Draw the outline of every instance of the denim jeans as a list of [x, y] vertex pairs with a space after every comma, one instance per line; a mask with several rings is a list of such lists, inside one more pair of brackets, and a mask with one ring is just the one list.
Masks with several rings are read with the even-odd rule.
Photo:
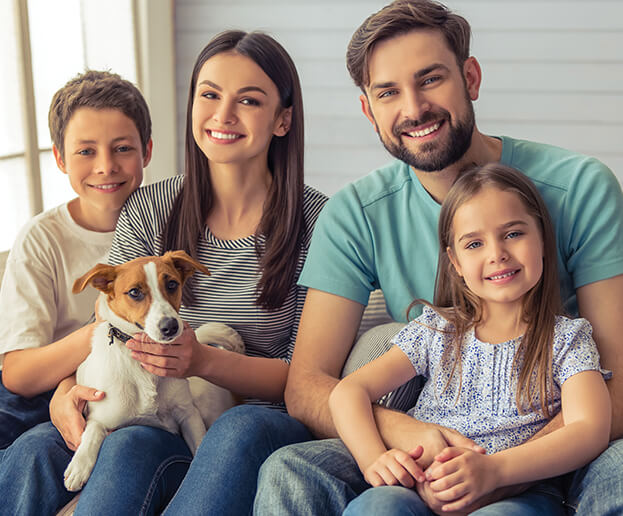
[[2, 372], [0, 369], [0, 450], [6, 448], [18, 437], [27, 430], [39, 424], [50, 420], [49, 409], [49, 403], [54, 391], [50, 391], [30, 398], [26, 398], [8, 391], [1, 382], [2, 378]]
[[313, 438], [305, 426], [285, 413], [271, 408], [245, 405], [232, 408], [226, 412], [211, 426], [203, 440], [177, 493], [165, 511], [165, 515], [196, 515], [241, 516], [250, 514], [256, 491], [258, 472], [263, 462], [272, 452], [285, 445], [308, 440]]
[[597, 515], [602, 516], [623, 515], [623, 439], [618, 439], [610, 443], [608, 448], [598, 457], [588, 465], [568, 475], [568, 479], [566, 502], [569, 514], [575, 514], [583, 516]]
[[[434, 516], [434, 514], [421, 499], [415, 490], [397, 486], [384, 486], [368, 489], [349, 503], [344, 512], [343, 516], [358, 516], [382, 514], [388, 516]], [[562, 490], [555, 481], [553, 483], [545, 482], [534, 487], [518, 496], [510, 498], [491, 504], [471, 513], [480, 516], [564, 516], [563, 495]]]
[[[74, 514], [102, 515], [119, 514], [137, 515], [154, 514], [162, 510], [179, 485], [187, 469], [191, 459], [189, 450], [181, 438], [163, 430], [144, 426], [133, 426], [116, 430], [105, 439], [92, 474], [84, 488]], [[24, 433], [7, 449], [0, 451], [0, 491], [2, 495], [2, 514], [43, 516], [53, 515], [75, 495], [65, 490], [63, 483], [63, 473], [73, 455], [54, 426], [49, 423], [43, 423]]]
[[[254, 513], [260, 516], [271, 515], [340, 515], [352, 500], [369, 487], [365, 481], [352, 457], [340, 440], [331, 439], [296, 444], [282, 448], [268, 458], [260, 470]], [[565, 504], [568, 514], [610, 516], [623, 515], [623, 439], [611, 443], [608, 449], [590, 464], [569, 475]], [[535, 500], [550, 499], [553, 507], [558, 507], [557, 496], [542, 498], [543, 493], [542, 483], [533, 491], [528, 491], [522, 510], [526, 510]], [[515, 501], [510, 499], [481, 509], [491, 511], [508, 516]], [[477, 512], [485, 516], [493, 512]]]
[[307, 516], [312, 515], [340, 515], [349, 502], [369, 487], [365, 481], [355, 461], [340, 439], [328, 439], [305, 442], [284, 447], [272, 454], [261, 467], [258, 482], [258, 490], [254, 506], [254, 514], [262, 516], [269, 515]]

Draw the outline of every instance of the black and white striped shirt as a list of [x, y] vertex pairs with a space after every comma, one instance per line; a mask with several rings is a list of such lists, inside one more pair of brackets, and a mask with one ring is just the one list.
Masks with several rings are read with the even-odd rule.
[[[300, 317], [307, 289], [296, 284], [308, 251], [312, 231], [318, 215], [327, 200], [325, 195], [306, 185], [304, 192], [304, 212], [306, 231], [296, 270], [296, 276], [285, 301], [279, 309], [270, 311], [256, 305], [257, 292], [256, 287], [261, 275], [255, 248], [255, 237], [251, 236], [235, 240], [220, 240], [213, 235], [207, 226], [198, 241], [198, 260], [211, 271], [211, 277], [197, 272], [192, 283], [195, 301], [192, 306], [181, 306], [180, 314], [194, 329], [206, 322], [214, 321], [227, 324], [236, 330], [243, 338], [247, 356], [278, 358], [290, 362]], [[140, 256], [162, 254], [163, 244], [162, 233], [175, 199], [182, 186], [184, 176], [176, 176], [139, 189], [129, 198], [121, 212], [117, 225], [109, 260], [113, 266]]]

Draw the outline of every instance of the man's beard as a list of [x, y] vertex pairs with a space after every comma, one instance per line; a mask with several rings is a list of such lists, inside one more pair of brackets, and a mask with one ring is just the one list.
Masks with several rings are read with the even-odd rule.
[[[440, 171], [453, 164], [462, 158], [470, 147], [475, 121], [473, 106], [469, 99], [467, 105], [468, 112], [464, 118], [459, 120], [455, 124], [451, 122], [450, 114], [443, 109], [438, 113], [426, 112], [420, 120], [407, 120], [392, 129], [393, 136], [397, 139], [397, 143], [388, 139], [384, 139], [378, 130], [379, 137], [383, 145], [390, 154], [417, 170], [428, 172]], [[442, 121], [450, 126], [449, 137], [446, 143], [436, 141], [420, 144], [416, 154], [406, 147], [402, 140], [402, 134], [430, 121]]]

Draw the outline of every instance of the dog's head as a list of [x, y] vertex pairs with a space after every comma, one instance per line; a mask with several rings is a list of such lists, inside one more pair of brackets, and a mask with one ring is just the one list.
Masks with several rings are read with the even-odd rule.
[[101, 291], [103, 295], [99, 304], [99, 313], [103, 318], [130, 335], [142, 330], [154, 341], [165, 343], [173, 340], [179, 336], [183, 330], [183, 324], [177, 312], [181, 304], [182, 288], [186, 280], [197, 270], [209, 275], [208, 269], [182, 251], [170, 251], [161, 256], [141, 257], [117, 266], [98, 264], [74, 283], [72, 292], [79, 293], [89, 284]]

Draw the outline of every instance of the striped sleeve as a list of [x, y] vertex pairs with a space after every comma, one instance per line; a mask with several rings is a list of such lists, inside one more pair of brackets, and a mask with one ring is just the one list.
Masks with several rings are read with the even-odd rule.
[[307, 291], [307, 287], [298, 285], [298, 280], [308, 253], [311, 238], [316, 221], [321, 211], [328, 199], [324, 194], [305, 184], [304, 197], [304, 206], [305, 234], [296, 272], [294, 283], [297, 295], [295, 320], [291, 327], [290, 342], [290, 348], [286, 359], [289, 364], [298, 332], [298, 328]]

